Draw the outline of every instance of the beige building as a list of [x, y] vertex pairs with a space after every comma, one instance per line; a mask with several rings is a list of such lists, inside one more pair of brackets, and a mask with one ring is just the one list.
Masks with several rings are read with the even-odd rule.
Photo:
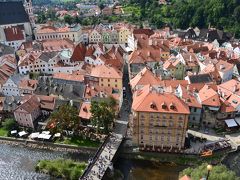
[[95, 29], [94, 29], [90, 32], [89, 37], [89, 43], [93, 43], [93, 44], [102, 42], [102, 35]]
[[65, 39], [67, 38], [74, 42], [79, 42], [81, 41], [82, 29], [80, 25], [78, 24], [77, 24], [74, 26], [57, 27], [51, 26], [39, 26], [37, 27], [35, 32], [36, 40], [40, 40], [40, 41], [48, 39]]
[[119, 30], [119, 37], [118, 35], [119, 39], [119, 44], [123, 44], [128, 43], [128, 37], [131, 33], [130, 29], [128, 29], [128, 28], [123, 26], [123, 28], [122, 26]]
[[121, 90], [122, 88], [122, 72], [113, 67], [105, 65], [98, 65], [100, 66], [96, 66], [92, 69], [91, 74], [90, 76], [97, 80], [97, 84], [101, 87], [111, 87], [115, 89]]
[[189, 107], [179, 98], [173, 94], [165, 93], [161, 93], [149, 85], [145, 85], [143, 89], [135, 92], [133, 98], [132, 110], [133, 114], [133, 121], [132, 125], [133, 129], [133, 144], [139, 146], [141, 150], [154, 151], [172, 151], [176, 152], [180, 150], [184, 147], [186, 132], [188, 124]]

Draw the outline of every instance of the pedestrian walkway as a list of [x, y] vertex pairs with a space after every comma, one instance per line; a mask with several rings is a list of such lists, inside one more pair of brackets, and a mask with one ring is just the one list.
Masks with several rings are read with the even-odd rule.
[[191, 134], [196, 137], [203, 138], [205, 138], [210, 141], [216, 141], [224, 139], [225, 138], [217, 135], [207, 134], [197, 131], [191, 130], [190, 129], [187, 131], [190, 135]]
[[108, 167], [112, 166], [112, 162], [111, 162], [117, 151], [122, 141], [123, 137], [121, 134], [117, 134], [113, 133], [108, 139], [106, 143], [102, 147], [98, 154], [95, 155], [95, 160], [92, 161], [82, 177], [79, 179], [88, 180], [101, 180], [103, 177]]

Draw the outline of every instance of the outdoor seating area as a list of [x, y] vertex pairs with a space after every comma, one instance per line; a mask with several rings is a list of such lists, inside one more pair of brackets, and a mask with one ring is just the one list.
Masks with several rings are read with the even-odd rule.
[[52, 141], [56, 138], [60, 138], [61, 137], [61, 133], [51, 134], [50, 131], [42, 131], [41, 133], [39, 132], [28, 133], [28, 132], [24, 130], [22, 131], [13, 130], [10, 132], [11, 136], [18, 138], [22, 138], [32, 140], [50, 141]]

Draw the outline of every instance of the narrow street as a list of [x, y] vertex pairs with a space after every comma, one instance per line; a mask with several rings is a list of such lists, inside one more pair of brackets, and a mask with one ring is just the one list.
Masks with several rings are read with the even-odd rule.
[[114, 131], [114, 133], [118, 134], [122, 134], [124, 136], [126, 132], [127, 128], [127, 124], [129, 119], [129, 115], [131, 112], [132, 97], [132, 93], [129, 84], [129, 80], [128, 69], [127, 64], [124, 65], [123, 80], [123, 87], [127, 88], [126, 89], [125, 92], [125, 96], [123, 98], [123, 102], [119, 113], [120, 117], [120, 118], [116, 120]]

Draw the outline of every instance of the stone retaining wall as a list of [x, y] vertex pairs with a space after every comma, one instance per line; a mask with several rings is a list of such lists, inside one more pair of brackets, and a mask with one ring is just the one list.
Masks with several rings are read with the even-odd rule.
[[91, 147], [80, 147], [71, 145], [63, 144], [59, 144], [48, 142], [41, 141], [37, 141], [25, 139], [16, 138], [6, 137], [1, 137], [0, 135], [0, 143], [10, 145], [27, 147], [32, 148], [43, 149], [55, 151], [69, 152], [74, 153], [75, 153], [94, 154], [97, 150], [99, 148]]

